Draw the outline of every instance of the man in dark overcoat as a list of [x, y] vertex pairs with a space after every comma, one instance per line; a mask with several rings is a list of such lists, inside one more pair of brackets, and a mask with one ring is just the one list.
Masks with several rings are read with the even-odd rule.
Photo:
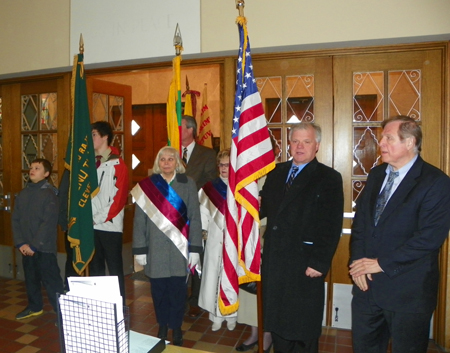
[[318, 353], [318, 341], [321, 334], [324, 305], [324, 281], [341, 235], [343, 212], [343, 188], [341, 175], [333, 169], [318, 162], [315, 156], [320, 146], [321, 134], [320, 126], [310, 123], [301, 123], [291, 127], [289, 138], [292, 160], [279, 164], [268, 175], [261, 194], [261, 219], [267, 216], [267, 229], [264, 236], [264, 249], [262, 263], [263, 309], [264, 321], [264, 330], [272, 332], [274, 352], [299, 352]]

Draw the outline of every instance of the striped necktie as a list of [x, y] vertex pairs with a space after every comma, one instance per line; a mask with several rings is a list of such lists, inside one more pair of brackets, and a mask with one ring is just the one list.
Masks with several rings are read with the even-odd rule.
[[182, 159], [185, 164], [187, 164], [187, 147], [184, 147], [183, 150], [183, 154]]
[[288, 191], [294, 180], [296, 176], [297, 172], [299, 168], [298, 166], [293, 166], [291, 169], [291, 171], [288, 179], [285, 185], [285, 194]]
[[378, 195], [376, 204], [374, 220], [376, 226], [377, 224], [379, 219], [388, 201], [395, 178], [398, 177], [399, 173], [398, 171], [396, 172], [391, 171], [385, 186], [381, 193]]

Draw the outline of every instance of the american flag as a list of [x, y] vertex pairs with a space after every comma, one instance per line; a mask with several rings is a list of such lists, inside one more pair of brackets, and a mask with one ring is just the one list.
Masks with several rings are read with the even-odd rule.
[[275, 167], [274, 155], [264, 112], [254, 76], [245, 17], [238, 17], [237, 21], [240, 35], [240, 45], [238, 58], [235, 103], [235, 110], [233, 122], [229, 175], [227, 192], [226, 227], [224, 238], [223, 259], [223, 270], [219, 298], [219, 307], [222, 314], [226, 315], [237, 311], [239, 305], [238, 298], [239, 284], [254, 281], [260, 281], [260, 262], [261, 258], [259, 232], [259, 208], [257, 180]]

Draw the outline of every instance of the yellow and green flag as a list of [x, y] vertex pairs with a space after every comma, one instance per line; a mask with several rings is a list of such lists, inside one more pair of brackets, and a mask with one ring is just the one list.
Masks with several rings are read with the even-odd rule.
[[181, 70], [180, 72], [181, 55], [177, 55], [173, 60], [173, 76], [169, 91], [167, 106], [167, 121], [168, 141], [168, 145], [171, 146], [180, 151], [181, 127], [182, 114], [181, 95]]
[[86, 269], [94, 254], [94, 234], [91, 199], [98, 193], [98, 184], [93, 143], [91, 130], [86, 83], [83, 60], [83, 54], [75, 55], [72, 76], [71, 94], [72, 98], [72, 123], [65, 161], [65, 166], [70, 172], [68, 211], [68, 237], [73, 253], [73, 266], [79, 275]]

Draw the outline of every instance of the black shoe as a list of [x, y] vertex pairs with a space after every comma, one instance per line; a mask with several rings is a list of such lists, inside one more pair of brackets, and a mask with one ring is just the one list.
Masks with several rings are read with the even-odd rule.
[[157, 336], [158, 338], [166, 340], [167, 338], [168, 333], [168, 329], [167, 325], [160, 325], [159, 328]]
[[236, 351], [243, 352], [247, 351], [251, 349], [256, 345], [258, 344], [258, 341], [256, 341], [252, 343], [248, 345], [247, 345], [243, 343], [234, 349], [236, 349]]
[[181, 328], [176, 328], [178, 329], [173, 329], [173, 335], [172, 344], [176, 346], [182, 346], [183, 342], [182, 332]]
[[37, 311], [36, 312], [27, 308], [21, 312], [17, 314], [15, 318], [18, 320], [26, 319], [31, 317], [38, 316], [42, 314], [43, 314], [43, 310]]

